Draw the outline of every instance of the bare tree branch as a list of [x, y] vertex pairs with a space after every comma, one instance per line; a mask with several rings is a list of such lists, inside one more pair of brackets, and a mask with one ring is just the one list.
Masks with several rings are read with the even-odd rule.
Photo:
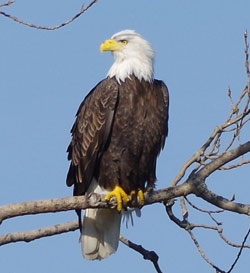
[[[65, 22], [55, 26], [41, 26], [26, 22], [12, 15], [6, 13], [2, 11], [0, 11], [0, 14], [14, 21], [27, 26], [33, 28], [44, 30], [55, 30], [63, 27], [69, 24], [75, 20], [91, 7], [91, 6], [95, 4], [98, 0], [93, 0], [93, 1], [89, 3], [86, 7], [82, 6], [79, 12], [73, 17], [69, 19]], [[6, 6], [7, 6], [13, 3], [13, 1], [10, 1], [1, 5]]]
[[[198, 227], [195, 225], [193, 225], [188, 222], [187, 219], [183, 219], [183, 221], [179, 220], [173, 213], [172, 211], [172, 207], [174, 203], [173, 202], [169, 204], [167, 204], [165, 205], [166, 211], [170, 219], [174, 222], [180, 227], [186, 230], [189, 234], [194, 243], [198, 250], [201, 256], [205, 261], [219, 272], [224, 273], [225, 273], [224, 271], [220, 269], [211, 262], [207, 257], [204, 252], [201, 248], [199, 244], [191, 230], [195, 227]], [[214, 229], [211, 227], [206, 227], [212, 229]]]
[[250, 215], [250, 205], [248, 204], [243, 204], [235, 202], [233, 202], [221, 196], [217, 195], [208, 189], [205, 183], [203, 183], [199, 185], [196, 190], [196, 196], [200, 197], [204, 200], [222, 209], [229, 211], [235, 212], [241, 214]]
[[222, 154], [222, 155], [215, 159], [200, 170], [197, 174], [199, 176], [203, 179], [207, 178], [208, 176], [221, 167], [227, 163], [249, 152], [250, 152], [250, 141], [247, 142], [241, 145], [236, 148]]
[[227, 244], [233, 247], [238, 248], [242, 248], [242, 247], [250, 249], [250, 245], [237, 244], [232, 242], [226, 238], [223, 234], [223, 229], [219, 229], [219, 227], [217, 231], [221, 239]]
[[158, 264], [159, 257], [158, 256], [154, 251], [149, 251], [144, 248], [140, 245], [138, 245], [132, 242], [121, 235], [120, 236], [120, 241], [124, 244], [136, 251], [140, 253], [143, 257], [144, 259], [149, 260], [152, 262], [155, 268], [155, 269], [158, 273], [162, 273], [162, 272]]
[[63, 211], [79, 209], [92, 208], [100, 207], [101, 208], [113, 207], [112, 204], [108, 205], [108, 204], [100, 195], [94, 194], [90, 194], [88, 197], [84, 196], [70, 197], [54, 199], [33, 201], [19, 203], [9, 204], [11, 205], [0, 206], [0, 224], [4, 220], [10, 218], [18, 216], [34, 214]]
[[249, 97], [250, 95], [250, 78], [249, 61], [249, 56], [248, 49], [249, 51], [248, 35], [248, 31], [246, 30], [244, 34], [245, 50], [244, 49], [245, 57], [245, 65], [247, 80], [247, 86]]
[[[196, 173], [192, 173], [185, 183], [174, 187], [170, 187], [165, 189], [147, 193], [145, 195], [145, 205], [162, 202], [173, 198], [187, 195], [193, 193], [212, 204], [223, 209], [236, 212], [238, 213], [250, 215], [250, 205], [236, 203], [215, 194], [208, 190], [204, 180], [218, 168], [222, 166], [226, 163], [250, 151], [250, 141], [238, 147], [223, 154]], [[103, 198], [105, 197], [95, 194], [91, 194], [88, 196], [79, 196], [57, 199], [44, 200], [19, 203], [4, 206], [0, 206], [0, 223], [5, 219], [17, 216], [42, 213], [63, 211], [70, 210], [92, 208], [100, 208], [115, 207], [116, 203], [115, 199], [112, 199], [109, 203]], [[130, 204], [131, 207], [136, 206], [135, 202]]]
[[25, 241], [23, 242], [28, 242], [41, 238], [45, 237], [52, 236], [68, 232], [77, 230], [79, 227], [79, 223], [77, 219], [76, 221], [64, 223], [65, 224], [59, 224], [52, 226], [42, 228], [29, 231], [21, 232], [17, 232], [5, 234], [0, 236], [0, 246], [3, 245], [11, 243]]
[[242, 245], [236, 258], [234, 262], [231, 267], [227, 273], [233, 272], [232, 271], [234, 267], [237, 263], [239, 259], [241, 254], [244, 247], [244, 245], [250, 233], [250, 229], [249, 229], [245, 236], [243, 240]]
[[[112, 208], [116, 207], [116, 201], [114, 197], [109, 201], [105, 200], [103, 195], [93, 193], [86, 196], [76, 196], [63, 198], [44, 200], [16, 203], [8, 205], [0, 206], [0, 224], [3, 220], [18, 216], [35, 214], [71, 210], [91, 208]], [[155, 192], [149, 192], [145, 194], [145, 205], [149, 205], [154, 203], [158, 203], [168, 199], [172, 199], [172, 198], [185, 195], [191, 192], [191, 185], [185, 183], [181, 185], [174, 188], [167, 188], [163, 190], [153, 191]], [[133, 202], [129, 205], [133, 207], [137, 207], [138, 206], [133, 199]]]
[[224, 212], [223, 208], [222, 210], [205, 210], [200, 208], [196, 206], [192, 203], [190, 201], [186, 196], [185, 199], [190, 206], [196, 210], [198, 210], [200, 212], [208, 214], [209, 216], [212, 220], [212, 221], [216, 223], [217, 226], [222, 225], [222, 223], [216, 220], [214, 216], [212, 215], [215, 214], [216, 214]]
[[225, 273], [226, 273], [226, 272], [222, 270], [210, 261], [200, 246], [197, 240], [191, 230], [187, 230], [187, 231], [189, 234], [191, 238], [198, 250], [202, 258], [210, 265], [217, 271], [215, 272]]
[[[196, 228], [210, 229], [211, 230], [217, 231], [218, 234], [223, 241], [227, 244], [233, 247], [237, 248], [241, 248], [242, 246], [242, 244], [237, 244], [232, 242], [223, 235], [223, 229], [218, 226], [222, 224], [221, 223], [217, 224], [217, 226], [206, 225], [202, 224], [197, 224], [189, 223], [187, 219], [184, 218], [182, 221], [180, 220], [176, 217], [175, 216], [172, 211], [172, 207], [174, 203], [169, 203], [165, 204], [166, 211], [170, 219], [174, 222], [180, 227], [186, 230], [188, 230], [186, 229], [192, 230]], [[250, 245], [244, 245], [244, 248], [249, 248], [250, 250]]]
[[182, 221], [180, 220], [173, 214], [172, 207], [174, 204], [174, 202], [169, 202], [165, 204], [166, 211], [170, 219], [174, 222], [181, 228], [185, 229], [189, 234], [200, 254], [203, 259], [216, 270], [216, 272], [227, 273], [224, 271], [215, 265], [206, 255], [199, 244], [192, 231], [195, 228], [201, 228], [208, 229], [216, 231], [226, 244], [231, 245], [231, 246], [240, 248], [239, 252], [236, 258], [229, 271], [227, 272], [228, 273], [231, 272], [234, 267], [239, 259], [242, 252], [243, 248], [250, 248], [250, 245], [245, 245], [246, 240], [250, 232], [250, 228], [248, 231], [244, 239], [242, 244], [238, 245], [231, 242], [223, 235], [223, 229], [217, 226], [212, 226], [200, 224], [195, 224], [189, 223], [187, 215], [184, 216]]
[[[224, 212], [224, 210], [220, 209], [222, 210], [205, 210], [200, 208], [196, 206], [191, 202], [190, 201], [186, 196], [185, 199], [188, 203], [188, 204], [194, 208], [195, 209], [201, 212], [203, 212], [209, 214], [215, 214]], [[232, 199], [231, 201], [233, 201]]]
[[[249, 103], [249, 95], [247, 98], [244, 109], [239, 115], [239, 105], [242, 101], [244, 97], [248, 94], [248, 88], [245, 88], [236, 104], [233, 106], [231, 106], [232, 109], [224, 124], [216, 127], [210, 136], [207, 140], [193, 155], [181, 168], [176, 176], [171, 183], [170, 186], [176, 186], [184, 176], [188, 168], [195, 162], [199, 163], [195, 169], [197, 170], [201, 165], [206, 165], [205, 161], [211, 158], [211, 155], [215, 154], [217, 155], [219, 151], [220, 139], [225, 130], [229, 128], [234, 125], [236, 125], [233, 131], [237, 131], [237, 134], [235, 134], [225, 150], [226, 151], [231, 147], [236, 137], [239, 133], [241, 129], [247, 122], [243, 123], [243, 120], [250, 114]], [[205, 152], [210, 146], [212, 144], [210, 151], [209, 150], [206, 155]], [[237, 115], [233, 120], [233, 115], [237, 113]], [[215, 148], [217, 148], [217, 152], [215, 152]], [[201, 159], [203, 155], [203, 163]], [[230, 91], [229, 95], [232, 92]], [[240, 125], [237, 124], [240, 122]]]
[[9, 6], [15, 2], [16, 1], [10, 1], [0, 4], [0, 9], [2, 7]]
[[[0, 246], [10, 243], [19, 242], [23, 241], [28, 242], [45, 237], [56, 235], [77, 230], [78, 228], [79, 230], [79, 223], [77, 219], [76, 221], [68, 222], [63, 224], [59, 224], [52, 226], [24, 232], [16, 232], [7, 234], [0, 236]], [[149, 251], [144, 248], [140, 245], [138, 245], [125, 238], [124, 236], [120, 235], [120, 241], [127, 246], [132, 249], [136, 251], [142, 255], [144, 259], [149, 260], [152, 262], [155, 268], [158, 273], [162, 273], [158, 264], [159, 257], [158, 256], [154, 251]]]
[[231, 169], [239, 167], [243, 165], [250, 164], [250, 160], [243, 160], [235, 164], [228, 166], [218, 168], [221, 170], [231, 170]]

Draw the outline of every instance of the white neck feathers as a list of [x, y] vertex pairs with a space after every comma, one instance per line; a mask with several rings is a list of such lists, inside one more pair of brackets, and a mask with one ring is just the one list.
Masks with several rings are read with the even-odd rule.
[[115, 77], [118, 82], [120, 83], [120, 81], [124, 82], [126, 78], [130, 78], [131, 75], [133, 75], [139, 79], [141, 81], [142, 79], [146, 81], [151, 82], [153, 79], [153, 73], [154, 75], [153, 66], [153, 61], [151, 60], [145, 59], [141, 59], [137, 57], [133, 57], [135, 58], [131, 58], [125, 59], [120, 61], [116, 60], [111, 67], [107, 75], [109, 77]]
[[[107, 75], [109, 77], [115, 77], [118, 82], [123, 82], [132, 75], [136, 76], [140, 81], [144, 80], [148, 82], [152, 82], [154, 75], [154, 70], [153, 66], [154, 60], [154, 52], [150, 44], [138, 34], [133, 31], [124, 31], [116, 34], [111, 38], [116, 39], [126, 39], [127, 43], [125, 47], [121, 50], [112, 51], [114, 62], [109, 71]], [[126, 32], [128, 33], [126, 36]]]

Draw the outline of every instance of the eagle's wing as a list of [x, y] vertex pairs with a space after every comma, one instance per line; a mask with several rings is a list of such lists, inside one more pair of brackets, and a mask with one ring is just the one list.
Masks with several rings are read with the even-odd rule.
[[160, 106], [159, 104], [160, 115], [159, 120], [161, 122], [165, 122], [165, 124], [160, 128], [163, 128], [162, 135], [161, 148], [163, 149], [165, 144], [165, 140], [168, 135], [168, 128], [169, 110], [169, 94], [168, 89], [164, 82], [159, 80], [155, 80], [155, 83], [158, 89], [161, 91], [163, 102]]
[[68, 159], [71, 160], [71, 164], [68, 173], [66, 182], [68, 186], [75, 184], [74, 195], [81, 195], [85, 193], [91, 183], [95, 169], [97, 169], [98, 162], [103, 150], [104, 150], [110, 135], [113, 120], [118, 98], [118, 84], [113, 79], [105, 79], [92, 89], [81, 104], [76, 115], [76, 120], [71, 130], [72, 136], [72, 140], [67, 150], [68, 154]]

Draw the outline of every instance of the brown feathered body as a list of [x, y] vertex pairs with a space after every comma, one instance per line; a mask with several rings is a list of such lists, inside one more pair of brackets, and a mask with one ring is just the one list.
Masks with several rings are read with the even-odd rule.
[[74, 185], [74, 195], [83, 195], [88, 189], [93, 178], [97, 181], [98, 185], [109, 191], [113, 190], [116, 185], [120, 185], [128, 195], [133, 190], [144, 189], [148, 186], [153, 187], [156, 179], [156, 161], [161, 148], [163, 148], [168, 131], [168, 91], [166, 86], [162, 81], [156, 80], [150, 83], [143, 80], [139, 81], [134, 75], [119, 84], [115, 78], [108, 78], [99, 83], [87, 96], [80, 106], [77, 113], [77, 117], [72, 129], [72, 140], [68, 148], [68, 158], [71, 162], [67, 178], [67, 186]]
[[[168, 91], [166, 86], [162, 81], [156, 80], [149, 82], [131, 75], [123, 82], [119, 82], [114, 78], [108, 78], [100, 82], [87, 96], [80, 106], [72, 130], [72, 140], [68, 148], [68, 158], [71, 162], [67, 178], [67, 186], [74, 185], [74, 195], [81, 195], [92, 192], [105, 193], [112, 191], [118, 184], [128, 195], [133, 190], [143, 190], [148, 187], [153, 187], [156, 179], [155, 173], [157, 156], [163, 147], [168, 131]], [[118, 246], [121, 220], [121, 213], [114, 209], [86, 209], [83, 223], [80, 219], [82, 253], [87, 260], [102, 259], [115, 252]]]

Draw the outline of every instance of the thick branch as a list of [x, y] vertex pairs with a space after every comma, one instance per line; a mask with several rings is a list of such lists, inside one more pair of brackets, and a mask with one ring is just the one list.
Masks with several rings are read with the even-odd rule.
[[[70, 210], [92, 208], [114, 208], [116, 205], [116, 200], [112, 199], [110, 203], [106, 201], [103, 196], [94, 193], [87, 196], [79, 196], [46, 200], [34, 201], [18, 203], [8, 205], [0, 206], [0, 222], [6, 219], [18, 216], [34, 214], [53, 212], [65, 211]], [[192, 185], [185, 183], [181, 185], [174, 187], [170, 187], [165, 189], [147, 193], [145, 195], [145, 205], [162, 202], [166, 200], [181, 196], [186, 195], [192, 192]], [[134, 202], [129, 206], [134, 207], [138, 206]]]
[[192, 173], [186, 182], [193, 184], [194, 188], [194, 192], [196, 196], [200, 197], [206, 201], [216, 206], [226, 210], [236, 212], [242, 214], [250, 215], [250, 205], [246, 205], [234, 202], [231, 201], [221, 196], [219, 196], [209, 190], [208, 189], [205, 183], [205, 179], [211, 174], [225, 164], [250, 151], [250, 141], [236, 148], [224, 153], [220, 156], [205, 166], [199, 171], [196, 173]]
[[[173, 198], [187, 195], [193, 193], [216, 206], [224, 209], [244, 214], [250, 215], [250, 205], [244, 205], [230, 201], [209, 191], [205, 183], [205, 179], [214, 171], [228, 162], [250, 151], [250, 141], [236, 148], [223, 154], [204, 167], [196, 173], [192, 173], [186, 182], [181, 185], [147, 193], [145, 195], [145, 205], [162, 202]], [[83, 196], [46, 200], [26, 202], [13, 204], [0, 207], [0, 223], [5, 219], [17, 216], [42, 213], [63, 211], [70, 210], [92, 208], [106, 208], [115, 207], [116, 202], [113, 198], [109, 203], [103, 198], [105, 197], [95, 194], [91, 194], [88, 196]], [[129, 205], [133, 207], [137, 205], [133, 203]]]
[[243, 204], [231, 201], [225, 198], [214, 193], [208, 189], [205, 183], [202, 183], [201, 185], [196, 188], [196, 196], [200, 197], [204, 200], [208, 202], [213, 205], [225, 210], [235, 212], [240, 214], [244, 214], [250, 216], [250, 204]]
[[10, 243], [18, 242], [22, 241], [29, 242], [34, 240], [37, 239], [45, 237], [52, 236], [68, 232], [77, 230], [79, 227], [79, 223], [77, 219], [76, 221], [64, 223], [65, 224], [59, 224], [52, 226], [42, 228], [34, 230], [23, 232], [18, 232], [10, 233], [0, 236], [0, 246], [3, 245]]
[[[250, 205], [244, 205], [230, 201], [209, 191], [205, 183], [205, 179], [214, 171], [228, 162], [250, 151], [250, 142], [248, 142], [230, 151], [226, 152], [219, 157], [215, 159], [196, 173], [192, 173], [186, 182], [181, 185], [160, 190], [153, 192], [146, 193], [145, 198], [145, 205], [161, 202], [181, 196], [185, 196], [189, 194], [193, 193], [212, 204], [221, 208], [239, 213], [250, 215]], [[42, 213], [63, 211], [70, 210], [92, 208], [102, 208], [115, 207], [116, 203], [115, 200], [108, 204], [104, 197], [96, 194], [92, 194], [87, 197], [83, 196], [38, 201], [26, 202], [8, 205], [0, 207], [0, 223], [5, 219], [21, 215], [35, 214]], [[137, 205], [133, 203], [129, 205], [133, 207]]]
[[26, 215], [43, 213], [54, 212], [64, 211], [77, 209], [94, 208], [98, 207], [103, 208], [111, 207], [107, 203], [100, 195], [92, 194], [87, 197], [85, 196], [70, 197], [54, 199], [44, 200], [32, 201], [28, 202], [16, 203], [8, 205], [0, 206], [0, 222], [6, 219], [18, 216]]
[[[78, 220], [74, 221], [47, 227], [25, 232], [16, 232], [7, 234], [0, 236], [0, 246], [10, 243], [18, 242], [22, 241], [29, 242], [33, 240], [41, 238], [60, 234], [68, 232], [77, 230], [79, 228], [79, 224]], [[120, 235], [120, 241], [127, 246], [132, 249], [136, 251], [142, 255], [144, 259], [149, 260], [152, 262], [157, 272], [160, 273], [162, 272], [158, 264], [159, 257], [158, 256], [154, 251], [150, 251], [144, 248], [140, 245], [138, 245], [125, 238], [124, 236]]]

